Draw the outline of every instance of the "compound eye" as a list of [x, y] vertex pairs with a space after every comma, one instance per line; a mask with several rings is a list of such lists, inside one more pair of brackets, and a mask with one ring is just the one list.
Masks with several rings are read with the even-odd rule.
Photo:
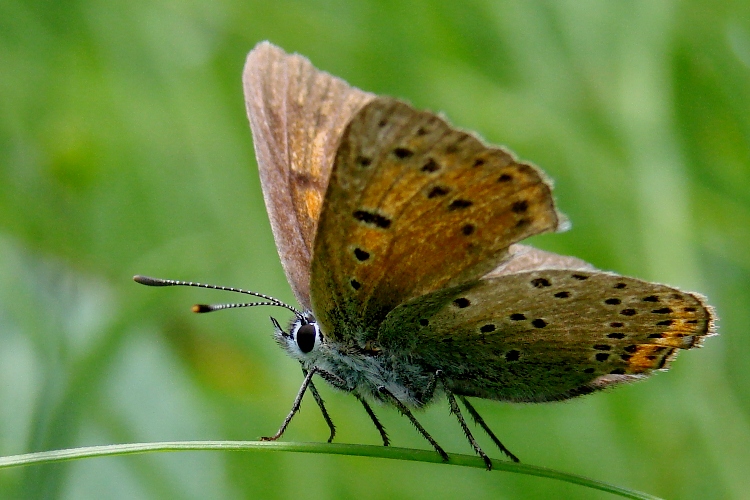
[[307, 324], [300, 326], [296, 334], [296, 341], [300, 351], [306, 354], [314, 349], [316, 338], [316, 327], [312, 324]]

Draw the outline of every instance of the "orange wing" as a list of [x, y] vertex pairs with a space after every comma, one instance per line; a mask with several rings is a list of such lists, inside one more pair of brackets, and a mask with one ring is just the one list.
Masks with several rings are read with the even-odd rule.
[[480, 277], [494, 268], [504, 259], [511, 244], [534, 234], [560, 228], [562, 217], [555, 209], [549, 184], [537, 168], [517, 161], [508, 151], [486, 145], [472, 135], [454, 128], [433, 113], [416, 110], [405, 103], [387, 97], [376, 97], [357, 113], [344, 133], [335, 161], [321, 216], [312, 265], [312, 291], [313, 310], [325, 334], [338, 339], [354, 339], [362, 346], [376, 335], [378, 325], [394, 307], [416, 296]]

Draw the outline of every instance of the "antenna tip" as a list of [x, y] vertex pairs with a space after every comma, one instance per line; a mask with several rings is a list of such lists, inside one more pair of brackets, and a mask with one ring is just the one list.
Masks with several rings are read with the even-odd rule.
[[213, 310], [210, 306], [203, 304], [197, 304], [193, 306], [192, 306], [191, 310], [195, 313], [204, 313], [213, 311]]
[[136, 275], [132, 277], [134, 281], [140, 284], [150, 286], [165, 286], [169, 285], [163, 280], [140, 275]]

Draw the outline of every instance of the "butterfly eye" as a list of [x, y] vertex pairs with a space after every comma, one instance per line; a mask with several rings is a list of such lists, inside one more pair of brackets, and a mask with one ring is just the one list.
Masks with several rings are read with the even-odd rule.
[[296, 334], [296, 341], [300, 351], [306, 354], [314, 349], [316, 338], [316, 329], [314, 325], [309, 323], [299, 327]]

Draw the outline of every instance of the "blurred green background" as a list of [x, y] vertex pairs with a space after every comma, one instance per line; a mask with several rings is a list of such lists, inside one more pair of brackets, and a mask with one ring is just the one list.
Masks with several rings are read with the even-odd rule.
[[[53, 2], [0, 0], [0, 455], [87, 445], [166, 440], [253, 439], [276, 431], [302, 380], [298, 367], [271, 340], [271, 327], [268, 308], [196, 316], [188, 310], [193, 303], [231, 301], [238, 297], [194, 289], [147, 289], [130, 281], [135, 273], [245, 287], [293, 301], [278, 260], [261, 196], [240, 82], [245, 54], [265, 38], [362, 88], [411, 100], [416, 106], [445, 112], [456, 125], [473, 130], [543, 167], [555, 181], [559, 205], [574, 223], [572, 232], [535, 238], [537, 246], [586, 259], [601, 268], [705, 293], [720, 314], [720, 336], [707, 341], [704, 349], [681, 354], [671, 370], [642, 383], [564, 403], [518, 406], [482, 401], [474, 403], [510, 449], [526, 463], [556, 468], [671, 498], [750, 498], [750, 119], [750, 2], [690, 1], [441, 2], [395, 1], [75, 1]], [[0, 472], [1, 498], [516, 498], [601, 498], [607, 495], [543, 479], [425, 464], [314, 455], [203, 452], [108, 458]], [[319, 383], [339, 430], [338, 442], [379, 444], [379, 436], [355, 399]], [[447, 451], [472, 453], [446, 404], [440, 401], [420, 418]], [[325, 425], [309, 395], [284, 439], [321, 442], [328, 436]], [[428, 447], [406, 421], [391, 409], [378, 410], [396, 446]], [[478, 430], [483, 447], [500, 460], [500, 454]]]

